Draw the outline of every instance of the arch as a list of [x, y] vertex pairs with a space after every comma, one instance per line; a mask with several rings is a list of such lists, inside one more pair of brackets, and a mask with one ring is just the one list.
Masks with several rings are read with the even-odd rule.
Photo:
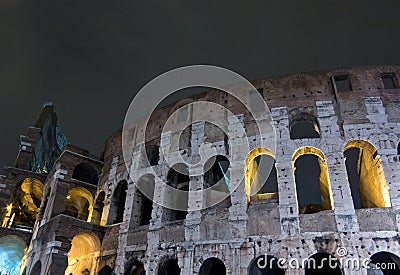
[[93, 208], [92, 221], [93, 223], [101, 225], [102, 223], [102, 217], [104, 205], [105, 193], [103, 190], [100, 190], [100, 191], [97, 195]]
[[169, 221], [182, 220], [186, 218], [188, 205], [188, 196], [189, 186], [189, 182], [188, 167], [184, 164], [179, 163], [174, 165], [167, 173], [167, 184], [171, 187], [178, 190], [185, 191], [180, 193], [174, 192], [170, 192], [173, 190], [166, 189], [164, 193], [164, 197], [165, 205], [169, 205], [173, 208], [171, 209], [163, 207], [163, 221]]
[[153, 200], [155, 184], [155, 179], [154, 175], [149, 174], [145, 174], [138, 179], [137, 183], [137, 187], [138, 187], [136, 191], [133, 209], [134, 212], [132, 216], [136, 217], [136, 221], [131, 221], [136, 225], [140, 226], [149, 224], [151, 219], [152, 212], [153, 206]]
[[367, 275], [375, 275], [379, 274], [384, 275], [396, 275], [400, 273], [400, 258], [396, 255], [390, 252], [382, 251], [383, 252], [378, 252], [372, 255], [370, 258], [371, 261], [369, 265], [370, 268], [367, 271]]
[[357, 209], [364, 208], [379, 208], [390, 207], [391, 205], [389, 190], [378, 151], [374, 145], [367, 141], [363, 140], [353, 140], [348, 142], [344, 148], [344, 154], [347, 173], [349, 183], [353, 200], [354, 207]]
[[221, 260], [217, 258], [213, 257], [205, 260], [202, 264], [199, 271], [199, 275], [212, 275], [216, 274], [221, 275], [226, 275], [226, 269], [225, 265], [222, 260]]
[[397, 155], [400, 155], [400, 141], [397, 146]]
[[0, 238], [0, 274], [19, 274], [20, 272], [21, 265], [25, 250], [26, 246], [25, 242], [21, 238], [17, 236], [12, 235], [8, 235]]
[[181, 274], [181, 270], [178, 264], [178, 260], [175, 258], [170, 258], [163, 260], [159, 265], [157, 275], [179, 275]]
[[333, 210], [333, 198], [329, 176], [328, 168], [324, 154], [320, 149], [310, 146], [304, 146], [296, 150], [293, 155], [292, 159], [295, 182], [299, 213], [306, 214], [314, 213], [325, 210]]
[[144, 275], [146, 274], [143, 263], [137, 260], [134, 260], [133, 262], [129, 264], [125, 270], [124, 275]]
[[231, 206], [230, 189], [230, 180], [229, 169], [230, 163], [228, 159], [224, 156], [220, 155], [216, 155], [207, 160], [204, 166], [203, 171], [205, 171], [203, 178], [204, 179], [203, 186], [204, 189], [208, 188], [209, 192], [204, 192], [204, 205], [209, 206], [213, 205], [215, 201], [216, 202], [220, 201], [216, 206], [223, 208], [227, 208]]
[[102, 267], [98, 273], [98, 275], [112, 275], [113, 273], [113, 269], [108, 265], [104, 266], [103, 269]]
[[66, 275], [71, 274], [81, 274], [88, 271], [93, 275], [97, 264], [96, 259], [100, 252], [100, 241], [98, 237], [94, 233], [88, 232], [83, 232], [74, 236], [71, 243], [71, 248], [68, 254], [68, 265], [65, 272]]
[[160, 140], [158, 139], [153, 139], [155, 140], [148, 141], [144, 143], [141, 149], [140, 159], [139, 168], [145, 168], [150, 166], [154, 166], [158, 165], [160, 156], [159, 148], [160, 144]]
[[37, 179], [33, 178], [25, 178], [19, 185], [15, 190], [12, 197], [12, 202], [7, 206], [2, 225], [4, 227], [10, 227], [28, 229], [32, 229], [34, 225], [38, 215], [39, 209], [43, 195], [43, 183]]
[[246, 166], [245, 177], [245, 184], [246, 194], [249, 200], [253, 199], [257, 200], [274, 199], [278, 199], [278, 183], [276, 165], [275, 155], [271, 150], [267, 148], [258, 147], [251, 150], [248, 154], [245, 161]]
[[66, 200], [66, 207], [65, 214], [82, 220], [89, 221], [91, 217], [93, 205], [93, 199], [92, 195], [86, 188], [80, 187], [75, 187], [70, 189], [67, 195]]
[[323, 252], [319, 252], [309, 257], [305, 265], [305, 275], [342, 275], [343, 273], [341, 269], [340, 263], [336, 257], [330, 254]]
[[30, 272], [30, 274], [34, 274], [39, 275], [41, 274], [42, 265], [40, 260], [36, 262], [32, 268]]
[[285, 274], [285, 270], [281, 268], [278, 264], [278, 259], [273, 256], [269, 255], [261, 255], [251, 261], [251, 262], [248, 269], [248, 275], [283, 275]]
[[290, 128], [290, 138], [293, 139], [316, 138], [320, 138], [320, 132], [319, 125], [317, 119], [314, 115], [307, 113], [300, 113], [292, 118], [290, 121], [289, 130]]
[[122, 222], [123, 220], [125, 208], [126, 197], [127, 193], [128, 185], [127, 181], [123, 180], [118, 183], [116, 188], [115, 188], [111, 202], [108, 218], [108, 224], [113, 224]]
[[97, 185], [98, 181], [98, 174], [96, 170], [92, 165], [86, 163], [82, 163], [75, 166], [73, 171], [72, 178], [78, 180], [89, 183], [95, 185]]
[[153, 145], [147, 144], [145, 145], [146, 155], [150, 166], [153, 166], [158, 165], [159, 159], [159, 146], [157, 145]]

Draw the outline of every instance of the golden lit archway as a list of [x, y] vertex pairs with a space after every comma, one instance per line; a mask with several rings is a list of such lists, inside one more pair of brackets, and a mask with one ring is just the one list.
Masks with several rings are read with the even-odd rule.
[[86, 274], [95, 274], [97, 263], [98, 256], [100, 255], [100, 242], [98, 237], [94, 234], [90, 232], [78, 233], [72, 240], [71, 248], [68, 254], [68, 264], [67, 268], [65, 272], [66, 275], [73, 274], [85, 274], [85, 272], [90, 272]]
[[246, 166], [245, 175], [245, 184], [246, 196], [250, 202], [250, 199], [255, 200], [261, 200], [274, 198], [278, 198], [278, 186], [275, 156], [273, 152], [270, 149], [258, 147], [251, 150], [248, 154], [245, 161]]
[[380, 157], [375, 146], [369, 142], [364, 140], [353, 140], [348, 142], [344, 148], [344, 153], [348, 177], [355, 208], [379, 208], [390, 207], [391, 205], [389, 190], [383, 169]]
[[309, 214], [325, 210], [333, 210], [334, 207], [333, 202], [333, 198], [327, 165], [324, 153], [320, 149], [310, 146], [304, 146], [296, 150], [293, 155], [292, 160], [295, 182], [298, 206], [299, 206], [299, 213]]
[[73, 187], [68, 193], [66, 199], [66, 209], [65, 214], [83, 220], [88, 221], [92, 220], [91, 219], [93, 208], [93, 198], [91, 193], [86, 189], [82, 187]]
[[38, 214], [38, 210], [40, 206], [43, 193], [43, 186], [42, 182], [37, 179], [33, 178], [25, 178], [20, 185], [14, 192], [12, 201], [6, 208], [6, 212], [3, 220], [2, 227], [25, 227], [32, 228], [36, 220]]

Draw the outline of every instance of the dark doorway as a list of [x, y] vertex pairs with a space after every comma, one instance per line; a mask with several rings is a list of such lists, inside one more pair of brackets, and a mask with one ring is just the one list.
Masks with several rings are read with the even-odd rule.
[[327, 253], [321, 252], [322, 253], [317, 253], [311, 256], [308, 260], [305, 267], [305, 275], [341, 275], [343, 274], [341, 270], [340, 264], [337, 258], [332, 255]]
[[209, 258], [205, 260], [201, 266], [199, 273], [199, 275], [225, 275], [226, 273], [226, 268], [224, 264], [220, 259], [216, 258]]
[[285, 273], [284, 269], [280, 268], [278, 265], [278, 259], [272, 256], [268, 255], [262, 255], [253, 260], [250, 265], [248, 275], [284, 275]]

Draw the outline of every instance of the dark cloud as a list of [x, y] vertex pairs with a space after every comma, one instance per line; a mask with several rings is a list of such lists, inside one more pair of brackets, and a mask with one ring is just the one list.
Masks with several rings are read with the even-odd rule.
[[0, 2], [0, 115], [2, 131], [0, 166], [14, 161], [18, 148], [18, 134], [26, 132], [28, 126], [33, 124], [41, 109], [41, 102], [50, 100], [55, 104], [63, 130], [72, 143], [89, 149], [94, 153], [99, 153], [104, 140], [114, 131], [120, 127], [126, 110], [135, 93], [148, 81], [163, 72], [179, 66], [191, 64], [214, 64], [231, 69], [250, 79], [274, 76], [297, 72], [340, 67], [400, 63], [399, 18], [400, 2], [392, 1], [259, 1], [216, 1], [212, 2], [166, 1], [161, 2], [149, 1], [5, 0]]

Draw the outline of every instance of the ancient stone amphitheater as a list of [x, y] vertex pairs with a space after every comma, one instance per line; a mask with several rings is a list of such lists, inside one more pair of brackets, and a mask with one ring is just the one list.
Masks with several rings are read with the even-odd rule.
[[[247, 102], [257, 112], [268, 114], [265, 122], [274, 127], [274, 132], [266, 135], [256, 127], [256, 121], [239, 101], [224, 91], [213, 90], [187, 98], [157, 110], [151, 115], [148, 126], [144, 127], [144, 120], [139, 120], [109, 136], [100, 157], [92, 156], [88, 151], [69, 144], [59, 127], [54, 106], [46, 104], [37, 121], [21, 139], [20, 149], [14, 165], [5, 168], [0, 180], [0, 205], [2, 212], [2, 226], [0, 230], [0, 274], [103, 274], [213, 274], [400, 274], [400, 164], [400, 91], [399, 86], [400, 66], [376, 66], [297, 74], [252, 82], [257, 89], [247, 92]], [[220, 120], [220, 126], [204, 121], [192, 122], [194, 110], [190, 104], [197, 101], [211, 101], [225, 108], [210, 115]], [[176, 190], [193, 191], [208, 188], [212, 191], [201, 196], [186, 192], [179, 193], [179, 200], [185, 206], [176, 210], [165, 207], [159, 202], [174, 201], [174, 193], [165, 191], [163, 181]], [[175, 151], [190, 164], [202, 159], [201, 165], [189, 166], [182, 162], [167, 162], [162, 149], [174, 142], [178, 144]], [[163, 131], [163, 126], [168, 118], [182, 132]], [[275, 148], [262, 147], [263, 139], [273, 139]], [[261, 94], [269, 110], [256, 100]], [[268, 167], [265, 178], [262, 167]], [[208, 203], [217, 197], [219, 203]], [[239, 133], [240, 128], [246, 130], [244, 135]]]

